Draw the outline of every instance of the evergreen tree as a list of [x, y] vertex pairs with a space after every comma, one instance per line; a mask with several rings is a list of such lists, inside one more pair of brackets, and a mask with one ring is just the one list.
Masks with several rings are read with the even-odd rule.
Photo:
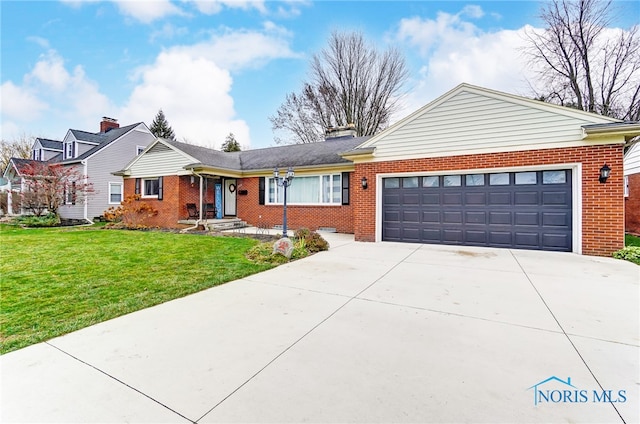
[[164, 114], [161, 108], [153, 121], [150, 127], [150, 131], [158, 138], [163, 138], [171, 140], [176, 140], [175, 135]]
[[225, 141], [222, 145], [221, 150], [225, 152], [234, 152], [241, 151], [241, 148], [233, 133], [228, 133], [230, 134], [226, 137]]

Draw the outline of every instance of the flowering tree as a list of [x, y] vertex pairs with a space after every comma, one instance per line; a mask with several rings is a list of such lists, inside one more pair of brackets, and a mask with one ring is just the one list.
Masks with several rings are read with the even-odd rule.
[[93, 185], [87, 181], [87, 177], [79, 173], [74, 167], [53, 163], [35, 161], [24, 166], [21, 171], [25, 187], [21, 193], [22, 206], [39, 217], [46, 212], [57, 215], [59, 207], [67, 203], [73, 204], [81, 203], [90, 195], [94, 193]]

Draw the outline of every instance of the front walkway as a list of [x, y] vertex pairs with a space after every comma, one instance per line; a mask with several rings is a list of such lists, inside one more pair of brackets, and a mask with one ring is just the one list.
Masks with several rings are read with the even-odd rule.
[[[357, 243], [348, 235], [326, 234], [332, 250], [237, 281], [138, 312], [0, 357], [2, 422], [338, 422], [624, 422], [640, 421], [639, 332], [639, 267], [628, 262], [560, 253], [386, 243]], [[605, 402], [603, 392], [616, 403]]]

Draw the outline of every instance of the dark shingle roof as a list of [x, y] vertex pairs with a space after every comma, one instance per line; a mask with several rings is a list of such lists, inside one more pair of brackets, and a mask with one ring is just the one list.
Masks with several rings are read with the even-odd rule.
[[70, 130], [78, 140], [93, 142], [98, 142], [99, 144], [86, 152], [72, 159], [62, 161], [62, 163], [71, 163], [80, 161], [92, 155], [96, 152], [100, 150], [142, 123], [136, 123], [124, 127], [116, 128], [110, 130], [105, 133], [90, 133], [78, 130]]
[[38, 137], [37, 139], [40, 143], [43, 148], [53, 150], [57, 150], [62, 151], [63, 147], [63, 145], [62, 141], [55, 140], [43, 138]]
[[42, 162], [31, 159], [29, 159], [17, 158], [13, 157], [9, 160], [14, 163], [15, 167], [20, 175], [22, 175], [24, 171], [24, 169], [28, 166], [33, 166], [31, 165], [42, 163]]
[[204, 147], [166, 140], [165, 141], [198, 160], [200, 165], [235, 170], [258, 170], [280, 168], [337, 164], [350, 162], [339, 155], [344, 152], [351, 151], [371, 137], [340, 137], [322, 142], [281, 146], [236, 152], [223, 152]]

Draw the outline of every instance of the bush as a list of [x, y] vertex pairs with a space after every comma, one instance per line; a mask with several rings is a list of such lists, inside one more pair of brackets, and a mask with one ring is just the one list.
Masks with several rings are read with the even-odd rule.
[[158, 211], [146, 203], [139, 201], [141, 197], [139, 194], [127, 196], [120, 206], [116, 207], [111, 207], [103, 213], [106, 220], [113, 224], [108, 225], [109, 228], [142, 229], [147, 227], [145, 223], [147, 219], [158, 214]]
[[613, 256], [614, 258], [626, 260], [634, 263], [640, 265], [640, 247], [636, 246], [628, 246], [614, 253]]
[[325, 251], [329, 249], [329, 243], [318, 233], [310, 230], [306, 228], [301, 228], [296, 231], [294, 236], [296, 240], [304, 240], [304, 245], [306, 250], [310, 253], [315, 253], [321, 251]]
[[60, 220], [58, 214], [49, 214], [41, 216], [28, 215], [17, 217], [15, 220], [17, 224], [27, 227], [55, 227], [60, 225]]

